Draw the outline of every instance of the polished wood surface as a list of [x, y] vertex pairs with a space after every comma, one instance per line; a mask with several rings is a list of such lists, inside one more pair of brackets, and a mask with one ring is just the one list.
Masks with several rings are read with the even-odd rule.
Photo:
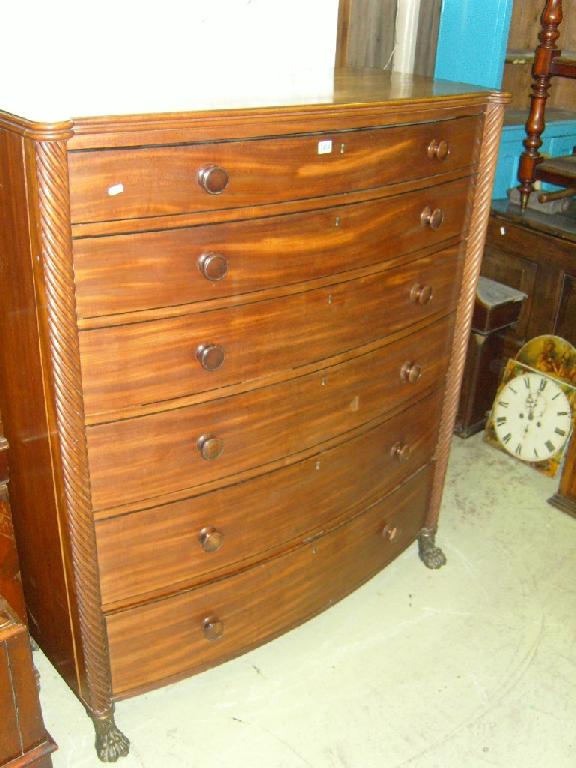
[[[357, 430], [353, 437], [343, 436], [339, 444], [285, 468], [262, 474], [243, 484], [232, 484], [209, 494], [100, 521], [96, 526], [103, 599], [106, 604], [124, 604], [152, 593], [161, 594], [229, 572], [241, 562], [252, 562], [266, 552], [269, 556], [279, 549], [332, 526], [355, 509], [362, 509], [376, 500], [423, 465], [429, 459], [435, 443], [438, 424], [428, 415], [438, 410], [440, 389], [407, 409], [367, 429]], [[199, 534], [207, 527], [220, 531], [222, 543], [215, 551], [204, 551]], [[246, 516], [243, 506], [245, 493], [250, 499], [250, 517]]]
[[53, 466], [49, 436], [51, 431], [44, 402], [45, 386], [35, 302], [36, 298], [32, 270], [32, 245], [28, 217], [27, 183], [24, 156], [25, 142], [18, 136], [0, 130], [0, 209], [1, 213], [0, 250], [3, 254], [3, 275], [0, 281], [0, 406], [6, 436], [10, 446], [10, 499], [31, 634], [42, 641], [43, 648], [61, 674], [74, 686], [76, 678], [76, 663], [70, 616], [70, 595], [66, 578], [67, 562], [63, 560], [61, 536], [65, 536], [58, 522], [58, 511], [54, 488]]
[[[402, 127], [254, 141], [249, 142], [231, 141], [201, 145], [136, 149], [128, 151], [82, 152], [69, 154], [72, 222], [115, 220], [254, 205], [377, 187], [394, 181], [399, 175], [404, 179], [415, 179], [467, 166], [471, 158], [470, 148], [477, 144], [481, 124], [475, 117]], [[208, 194], [198, 181], [198, 175], [208, 166], [224, 167], [231, 180], [220, 194]], [[451, 153], [441, 160], [428, 150], [432, 142], [447, 141]]]
[[[398, 343], [383, 347], [374, 352], [284, 383], [197, 405], [131, 419], [111, 422], [88, 428], [88, 445], [92, 484], [92, 498], [95, 509], [152, 497], [217, 480], [222, 481], [247, 468], [260, 466], [318, 444], [369, 421], [439, 382], [448, 362], [447, 351], [451, 338], [451, 322], [445, 321]], [[223, 451], [214, 461], [203, 458], [196, 443], [204, 434], [223, 440]], [[401, 373], [405, 363], [419, 364], [422, 373], [414, 383], [402, 379]], [[132, 456], [129, 466], [121, 457]]]
[[9, 768], [22, 768], [33, 765], [37, 768], [51, 768], [52, 764], [50, 754], [57, 748], [45, 728], [39, 703], [37, 683], [28, 634], [25, 626], [12, 611], [4, 599], [0, 598], [0, 765]]
[[[429, 490], [430, 470], [425, 469], [393, 493], [330, 533], [318, 537], [289, 553], [230, 578], [216, 581], [206, 587], [108, 616], [107, 621], [110, 644], [114, 696], [124, 696], [134, 689], [143, 688], [167, 679], [193, 673], [245, 651], [283, 632], [331, 605], [372, 576], [412, 542], [423, 522]], [[223, 624], [223, 635], [218, 641], [205, 638], [202, 626], [204, 619], [214, 614]], [[392, 540], [381, 534], [386, 526], [396, 527], [397, 532]]]
[[[283, 216], [276, 220], [272, 234], [269, 218], [265, 218], [132, 235], [101, 238], [79, 238], [73, 243], [78, 312], [83, 317], [120, 313], [234, 296], [323, 277], [370, 265], [461, 235], [464, 226], [469, 180], [463, 179], [451, 183], [439, 184], [396, 197]], [[225, 275], [216, 280], [206, 279], [199, 263], [205, 254], [218, 255], [226, 265]], [[445, 211], [442, 226], [436, 230], [422, 224], [421, 214], [426, 207]], [[354, 260], [350, 256], [350, 245], [354, 247]]]
[[[453, 421], [479, 251], [482, 246], [503, 98], [477, 89], [373, 72], [346, 72], [326, 99], [304, 98], [237, 109], [70, 119], [45, 125], [1, 114], [3, 251], [15, 289], [1, 308], [2, 331], [18, 318], [9, 348], [1, 352], [0, 395], [15, 456], [15, 525], [36, 638], [69, 681], [94, 719], [99, 754], [113, 760], [129, 748], [113, 720], [113, 700], [229, 658], [320, 611], [383, 566], [419, 534], [421, 556], [434, 535]], [[238, 612], [243, 589], [259, 599], [270, 617]], [[202, 610], [192, 628], [174, 607]], [[273, 590], [258, 595], [269, 574]]]
[[13, 526], [9, 495], [8, 443], [5, 438], [0, 436], [0, 594], [9, 604], [23, 623], [27, 623], [27, 616], [20, 573], [20, 568]]
[[[381, 338], [419, 319], [448, 312], [454, 307], [458, 292], [459, 246], [414, 261], [404, 267], [375, 273], [359, 279], [301, 292], [284, 298], [252, 302], [233, 308], [166, 320], [101, 329], [80, 333], [80, 344], [86, 412], [91, 415], [222, 387], [243, 380], [249, 381], [271, 372], [304, 365]], [[221, 345], [225, 355], [224, 363], [216, 370], [206, 371], [198, 361], [195, 353], [199, 346], [207, 343]], [[434, 299], [421, 305], [411, 295], [413, 286], [431, 286]]]

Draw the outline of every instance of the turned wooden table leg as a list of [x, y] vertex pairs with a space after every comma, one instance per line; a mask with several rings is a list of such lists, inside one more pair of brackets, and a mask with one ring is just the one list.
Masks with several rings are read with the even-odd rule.
[[550, 72], [553, 59], [560, 54], [560, 50], [555, 46], [559, 36], [559, 26], [563, 17], [561, 0], [548, 0], [541, 17], [541, 30], [539, 36], [540, 43], [536, 49], [534, 63], [532, 71], [533, 79], [530, 112], [525, 126], [527, 135], [523, 143], [525, 149], [520, 158], [518, 177], [522, 208], [526, 207], [530, 195], [533, 189], [537, 164], [542, 160], [539, 150], [543, 143], [541, 137], [545, 127], [545, 108], [549, 93], [551, 76]]

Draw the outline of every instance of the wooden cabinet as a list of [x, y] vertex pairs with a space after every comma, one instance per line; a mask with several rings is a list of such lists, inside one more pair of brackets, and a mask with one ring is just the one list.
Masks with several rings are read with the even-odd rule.
[[78, 119], [48, 126], [4, 114], [0, 119], [3, 218], [0, 236], [10, 291], [4, 286], [1, 323], [12, 328], [2, 355], [1, 397], [14, 457], [13, 497], [33, 634], [94, 717], [99, 755], [107, 761], [127, 752], [128, 742], [113, 723], [113, 701], [218, 664], [275, 636], [331, 605], [376, 573], [418, 537], [421, 558], [432, 568], [444, 563], [434, 539], [485, 228], [503, 107], [502, 96], [467, 87], [373, 71], [338, 71], [327, 99], [292, 98], [274, 107]]
[[24, 768], [29, 765], [38, 768], [51, 768], [52, 764], [50, 754], [55, 750], [56, 746], [45, 729], [40, 708], [35, 670], [33, 666], [29, 637], [25, 626], [8, 605], [4, 599], [0, 597], [0, 721], [2, 725], [0, 729], [0, 766], [7, 768]]

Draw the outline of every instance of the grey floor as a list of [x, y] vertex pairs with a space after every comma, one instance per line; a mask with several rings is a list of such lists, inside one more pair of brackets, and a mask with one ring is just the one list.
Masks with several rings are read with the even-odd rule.
[[[131, 754], [119, 763], [123, 768], [389, 768], [453, 768], [575, 768], [576, 759], [576, 521], [545, 503], [558, 484], [489, 447], [477, 436], [466, 441], [454, 440], [439, 537], [449, 561], [445, 568], [435, 573], [423, 568], [413, 546], [368, 584], [317, 618], [256, 651], [203, 674], [118, 705], [117, 722], [131, 740]], [[42, 685], [41, 696], [47, 727], [60, 746], [54, 757], [55, 768], [102, 766], [94, 755], [92, 726], [78, 703], [39, 652], [35, 654]]]

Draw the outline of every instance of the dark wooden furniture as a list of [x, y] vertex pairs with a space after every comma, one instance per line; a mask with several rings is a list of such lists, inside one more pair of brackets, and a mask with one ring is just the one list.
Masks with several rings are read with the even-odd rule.
[[205, 669], [276, 636], [327, 607], [367, 580], [418, 537], [421, 558], [432, 568], [445, 562], [434, 540], [484, 237], [504, 99], [479, 89], [372, 71], [340, 71], [323, 97], [273, 97], [273, 106], [80, 119], [46, 125], [3, 114], [0, 120], [1, 207], [0, 247], [7, 261], [0, 323], [11, 326], [0, 362], [2, 407], [14, 456], [12, 496], [33, 635], [93, 715], [100, 758], [113, 761], [129, 747], [113, 720], [113, 701]]
[[526, 295], [514, 289], [485, 277], [481, 276], [476, 294], [469, 342], [457, 416], [455, 426], [455, 432], [458, 436], [466, 438], [483, 429], [486, 421], [486, 416], [491, 407], [500, 376], [508, 358], [505, 354], [509, 349], [506, 337], [507, 330], [518, 321]]
[[[576, 59], [563, 57], [557, 44], [560, 33], [559, 28], [563, 17], [562, 0], [547, 0], [541, 18], [540, 44], [536, 48], [532, 72], [533, 80], [530, 111], [526, 124], [526, 138], [524, 142], [524, 151], [520, 157], [519, 174], [521, 201], [522, 207], [526, 207], [535, 179], [566, 187], [565, 194], [572, 195], [576, 194], [576, 156], [572, 155], [552, 158], [546, 161], [538, 152], [542, 144], [541, 134], [544, 130], [546, 107], [552, 77], [576, 79]], [[552, 199], [549, 194], [542, 199]]]
[[36, 674], [33, 666], [28, 633], [26, 627], [4, 599], [0, 597], [0, 767], [5, 768], [23, 768], [28, 765], [37, 768], [51, 768], [52, 764], [50, 753], [55, 750], [56, 746], [45, 729], [39, 704]]
[[[516, 325], [503, 332], [502, 345], [505, 358], [514, 357], [519, 347], [527, 340], [543, 334], [556, 334], [576, 346], [576, 218], [572, 212], [562, 215], [551, 215], [532, 210], [522, 211], [519, 206], [497, 201], [493, 206], [489, 223], [482, 269], [482, 274], [517, 288], [528, 296]], [[576, 510], [576, 501], [574, 445], [576, 441], [572, 440], [563, 470], [558, 493], [550, 501], [573, 515]], [[491, 394], [492, 400], [497, 388], [494, 384]]]
[[8, 488], [9, 484], [9, 447], [3, 431], [2, 419], [0, 415], [0, 596], [5, 598], [23, 623], [27, 622], [25, 604], [11, 513]]

